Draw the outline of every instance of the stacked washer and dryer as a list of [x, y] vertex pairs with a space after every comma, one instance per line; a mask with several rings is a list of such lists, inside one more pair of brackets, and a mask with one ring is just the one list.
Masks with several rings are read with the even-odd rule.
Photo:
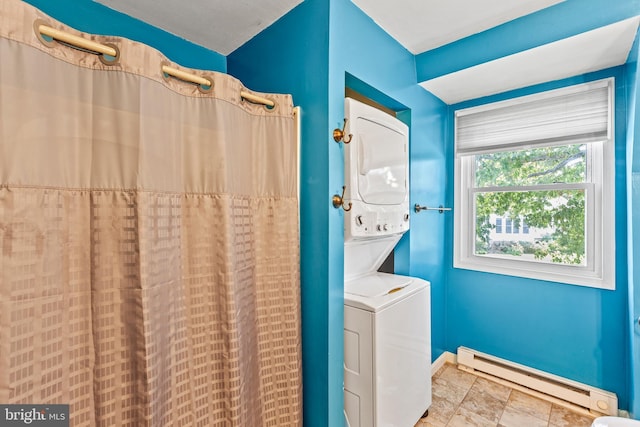
[[350, 427], [413, 427], [431, 404], [430, 293], [430, 283], [418, 278], [377, 272], [380, 267], [409, 227], [409, 131], [406, 125], [391, 115], [350, 98], [345, 98], [345, 114], [349, 133], [353, 135], [351, 142], [344, 145], [346, 187], [343, 202], [352, 209], [345, 211], [344, 263], [344, 406], [346, 425]]

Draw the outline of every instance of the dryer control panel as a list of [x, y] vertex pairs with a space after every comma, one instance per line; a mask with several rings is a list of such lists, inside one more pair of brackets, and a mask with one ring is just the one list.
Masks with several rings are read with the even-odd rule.
[[409, 212], [388, 212], [364, 209], [361, 207], [357, 208], [353, 205], [352, 209], [358, 209], [350, 215], [346, 215], [350, 220], [350, 224], [345, 224], [346, 227], [345, 234], [353, 238], [362, 238], [392, 235], [406, 232], [409, 228]]

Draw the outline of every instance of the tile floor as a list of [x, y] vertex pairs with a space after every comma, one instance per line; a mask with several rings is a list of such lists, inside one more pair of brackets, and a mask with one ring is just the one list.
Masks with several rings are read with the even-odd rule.
[[590, 427], [594, 418], [573, 412], [562, 407], [488, 380], [460, 370], [456, 366], [447, 364], [434, 375], [432, 381], [433, 399], [428, 416], [417, 423], [414, 427], [582, 427]]

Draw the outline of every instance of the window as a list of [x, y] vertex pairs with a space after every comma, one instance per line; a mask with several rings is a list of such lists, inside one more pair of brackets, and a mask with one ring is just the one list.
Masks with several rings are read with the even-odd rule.
[[455, 214], [454, 267], [463, 268], [607, 289], [615, 289], [614, 194], [613, 79], [607, 79], [486, 105], [455, 111], [456, 162], [455, 167]]

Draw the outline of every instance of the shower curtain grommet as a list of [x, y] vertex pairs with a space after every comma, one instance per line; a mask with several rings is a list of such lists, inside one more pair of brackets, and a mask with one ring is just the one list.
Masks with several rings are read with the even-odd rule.
[[105, 65], [109, 65], [110, 66], [118, 64], [120, 60], [120, 50], [118, 46], [112, 43], [103, 43], [104, 45], [112, 48], [116, 51], [116, 55], [115, 56], [111, 56], [104, 54], [100, 54], [99, 57], [100, 61]]
[[274, 113], [278, 111], [278, 103], [271, 99], [267, 97], [265, 98], [273, 102], [273, 105], [271, 105], [263, 104], [263, 108], [269, 112], [272, 113]]
[[206, 74], [202, 74], [202, 77], [210, 81], [212, 83], [208, 86], [205, 86], [201, 84], [197, 84], [198, 91], [204, 94], [208, 94], [213, 92], [214, 90], [214, 86], [215, 78], [212, 74], [204, 73]]
[[33, 27], [34, 33], [37, 39], [45, 46], [49, 48], [55, 48], [56, 44], [55, 39], [48, 40], [44, 37], [40, 31], [40, 26], [42, 25], [52, 27], [50, 23], [42, 19], [36, 19], [33, 23]]

